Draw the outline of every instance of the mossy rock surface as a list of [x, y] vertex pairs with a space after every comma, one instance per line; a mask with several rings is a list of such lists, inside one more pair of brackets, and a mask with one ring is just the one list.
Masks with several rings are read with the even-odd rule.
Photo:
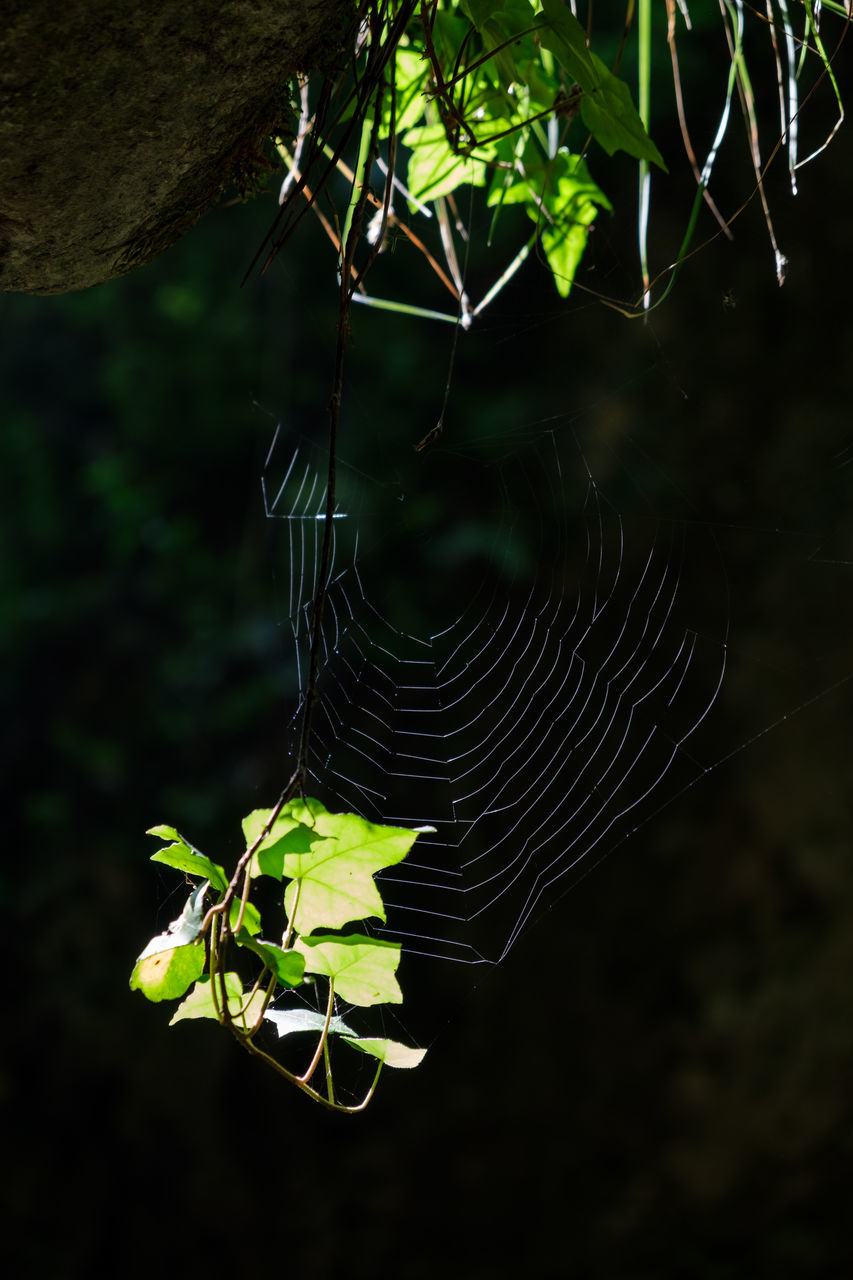
[[295, 72], [333, 61], [354, 8], [344, 0], [231, 0], [227, 4], [165, 0], [129, 5], [118, 0], [27, 0], [5, 6], [0, 39], [0, 290], [45, 294], [60, 293], [102, 283], [154, 258], [182, 236], [230, 183], [243, 180], [256, 162], [265, 138], [286, 116], [286, 83]]

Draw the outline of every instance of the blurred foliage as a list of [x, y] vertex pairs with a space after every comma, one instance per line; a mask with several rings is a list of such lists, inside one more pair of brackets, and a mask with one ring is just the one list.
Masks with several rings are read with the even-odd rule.
[[[4, 782], [8, 800], [3, 885], [13, 989], [1, 1086], [7, 1109], [7, 1253], [14, 1272], [76, 1278], [117, 1262], [130, 1280], [160, 1269], [244, 1267], [258, 1197], [252, 1162], [275, 1167], [270, 1230], [251, 1236], [253, 1266], [292, 1266], [319, 1276], [389, 1274], [412, 1280], [454, 1268], [477, 1280], [524, 1270], [622, 1280], [844, 1276], [851, 1266], [847, 1211], [853, 1143], [851, 993], [853, 890], [849, 756], [850, 693], [846, 684], [741, 751], [748, 738], [853, 670], [851, 650], [848, 227], [853, 163], [841, 144], [791, 207], [779, 175], [780, 229], [793, 267], [783, 292], [768, 278], [759, 214], [746, 214], [733, 247], [718, 245], [689, 265], [676, 298], [645, 328], [582, 302], [559, 310], [544, 268], [508, 286], [500, 306], [461, 346], [448, 418], [497, 434], [556, 413], [577, 413], [591, 467], [606, 489], [614, 456], [630, 448], [634, 474], [662, 512], [672, 487], [714, 527], [732, 586], [732, 675], [721, 702], [719, 754], [736, 753], [592, 873], [497, 971], [476, 983], [411, 962], [402, 981], [414, 1005], [451, 1010], [415, 1083], [390, 1084], [359, 1128], [314, 1116], [195, 1023], [169, 1033], [126, 993], [126, 972], [149, 930], [151, 884], [144, 827], [168, 816], [218, 852], [235, 815], [278, 794], [295, 679], [283, 623], [281, 562], [260, 505], [259, 477], [276, 419], [312, 440], [322, 439], [336, 313], [333, 254], [310, 229], [265, 278], [237, 287], [275, 203], [218, 210], [155, 266], [82, 296], [0, 299], [4, 540], [0, 546]], [[437, 417], [447, 372], [449, 331], [381, 315], [355, 318], [346, 406], [346, 455], [373, 475], [404, 458]], [[616, 220], [596, 232], [582, 282], [630, 277], [628, 236]], [[165, 927], [182, 902], [164, 875], [154, 904]], [[678, 246], [681, 214], [661, 202], [661, 238]], [[469, 539], [440, 489], [430, 516]], [[240, 1110], [257, 1139], [205, 1121]], [[277, 1195], [300, 1202], [300, 1234], [278, 1216]], [[805, 558], [798, 534], [826, 528], [821, 554]], [[327, 1191], [330, 1164], [343, 1197]]]

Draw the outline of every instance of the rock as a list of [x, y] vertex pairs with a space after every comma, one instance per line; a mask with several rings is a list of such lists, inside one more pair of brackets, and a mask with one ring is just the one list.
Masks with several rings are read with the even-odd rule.
[[86, 288], [122, 274], [155, 258], [184, 234], [230, 183], [253, 169], [264, 140], [287, 116], [286, 84], [294, 72], [329, 62], [340, 45], [354, 8], [345, 0], [228, 0], [224, 3], [157, 0], [129, 5], [123, 0], [21, 0], [5, 5], [0, 40], [0, 288], [46, 295]]

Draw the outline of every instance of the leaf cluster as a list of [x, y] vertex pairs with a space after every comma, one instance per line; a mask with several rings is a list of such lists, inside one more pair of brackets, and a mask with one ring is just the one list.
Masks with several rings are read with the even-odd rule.
[[[170, 1022], [212, 1018], [227, 1028], [241, 1044], [322, 1105], [341, 1111], [360, 1111], [372, 1096], [383, 1064], [403, 1068], [417, 1067], [426, 1052], [389, 1039], [359, 1035], [336, 1010], [338, 999], [357, 1009], [404, 1001], [396, 975], [401, 955], [401, 944], [344, 929], [354, 923], [387, 918], [374, 876], [405, 858], [421, 830], [375, 825], [354, 814], [331, 814], [315, 799], [293, 799], [270, 810], [254, 810], [242, 823], [246, 846], [230, 879], [222, 867], [197, 850], [171, 826], [155, 826], [148, 833], [168, 841], [151, 859], [182, 872], [196, 883], [179, 917], [149, 942], [137, 960], [129, 984], [154, 1002], [183, 998]], [[379, 1062], [370, 1088], [358, 1106], [345, 1106], [336, 1100], [329, 1044], [332, 1037]], [[309, 1033], [315, 1038], [310, 1060], [302, 1073], [286, 1067], [257, 1042], [263, 1025], [276, 1029], [279, 1039]], [[253, 891], [264, 878], [278, 884], [283, 892], [275, 895], [281, 928], [275, 939], [268, 938], [261, 912], [252, 899]], [[314, 1008], [293, 1001], [300, 987], [314, 995], [325, 986], [325, 998]], [[322, 1059], [325, 1077], [322, 1093], [313, 1080]]]
[[[780, 285], [788, 262], [778, 246], [764, 183], [766, 170], [778, 152], [786, 153], [792, 191], [797, 191], [797, 171], [827, 148], [845, 117], [833, 63], [850, 18], [843, 4], [826, 5], [845, 21], [834, 47], [823, 41], [818, 7], [806, 0], [799, 15], [782, 0], [771, 0], [762, 16], [731, 0], [722, 0], [713, 20], [701, 6], [694, 22], [685, 4], [630, 0], [621, 19], [588, 8], [584, 25], [564, 0], [364, 0], [358, 7], [355, 50], [333, 84], [326, 82], [314, 107], [304, 78], [298, 82], [302, 108], [294, 140], [278, 138], [275, 145], [290, 170], [283, 186], [266, 266], [304, 215], [300, 195], [313, 207], [339, 252], [339, 278], [343, 278], [344, 246], [353, 228], [353, 210], [365, 190], [376, 214], [354, 229], [367, 240], [366, 262], [356, 268], [350, 259], [353, 298], [374, 307], [458, 323], [464, 328], [492, 301], [537, 245], [562, 297], [569, 295], [598, 212], [613, 209], [597, 178], [602, 156], [622, 152], [637, 161], [639, 186], [637, 233], [643, 289], [635, 302], [597, 296], [629, 317], [643, 315], [666, 298], [684, 261], [699, 249], [693, 243], [702, 207], [708, 208], [723, 235], [754, 196], [760, 199]], [[666, 172], [663, 157], [648, 133], [652, 96], [664, 63], [673, 81], [678, 132], [696, 185], [686, 228], [676, 259], [653, 277], [648, 259], [652, 165]], [[493, 212], [488, 244], [504, 206], [521, 205], [534, 226], [512, 260], [475, 306], [468, 302], [458, 252], [470, 237], [454, 201], [460, 189], [480, 189]], [[459, 304], [455, 315], [367, 295], [362, 281], [386, 241], [408, 238]], [[739, 210], [726, 217], [717, 206], [708, 186], [737, 102], [745, 120], [755, 187]], [[747, 64], [747, 21], [767, 32], [779, 90], [772, 151], [763, 152], [753, 76]], [[722, 102], [717, 130], [703, 163], [690, 135], [684, 92], [699, 78], [704, 121], [708, 103], [704, 67], [721, 72]], [[835, 99], [836, 118], [820, 144], [802, 159], [798, 149], [801, 110], [825, 79]], [[440, 246], [434, 253], [393, 206], [400, 191], [410, 210], [439, 222]], [[338, 171], [350, 182], [349, 208], [339, 219], [328, 186]], [[702, 77], [696, 74], [696, 53], [687, 48], [682, 75], [679, 30], [693, 31], [702, 42]], [[630, 40], [636, 72], [638, 106], [620, 70]], [[667, 40], [660, 71], [653, 72], [653, 30]], [[720, 25], [719, 60], [707, 45], [707, 27]], [[666, 276], [666, 288], [652, 305], [652, 286]], [[331, 206], [331, 216], [318, 209], [319, 195]], [[810, 88], [804, 75], [807, 62], [815, 73]]]
[[584, 155], [592, 138], [611, 156], [618, 150], [665, 167], [636, 110], [627, 83], [617, 78], [589, 46], [587, 33], [564, 0], [461, 0], [427, 17], [421, 5], [421, 22], [412, 24], [394, 52], [391, 79], [398, 102], [384, 101], [383, 130], [387, 138], [394, 130], [409, 153], [406, 183], [411, 207], [449, 195], [462, 185], [485, 188], [496, 218], [503, 205], [520, 204], [534, 224], [560, 294], [568, 295], [598, 209], [611, 209], [610, 202], [590, 174]]
[[[290, 171], [281, 195], [306, 193], [306, 164], [321, 154], [328, 165], [318, 184], [321, 190], [336, 167], [352, 182], [350, 206], [337, 231], [323, 222], [341, 248], [349, 236], [353, 203], [372, 180], [374, 163], [381, 158], [386, 184], [384, 199], [370, 193], [379, 226], [367, 228], [367, 239], [376, 250], [390, 225], [423, 249], [419, 240], [393, 211], [392, 186], [403, 192], [411, 211], [438, 216], [448, 273], [427, 255], [438, 274], [461, 302], [463, 290], [444, 204], [461, 188], [482, 188], [493, 211], [492, 230], [504, 206], [521, 205], [534, 227], [505, 278], [509, 278], [538, 239], [560, 294], [567, 297], [598, 211], [612, 205], [589, 171], [586, 156], [593, 141], [609, 156], [620, 150], [644, 162], [665, 166], [636, 109], [629, 88], [590, 46], [589, 36], [564, 0], [452, 0], [441, 6], [428, 0], [377, 0], [364, 6], [363, 39], [355, 62], [355, 87], [347, 79], [340, 91], [345, 101], [335, 116], [323, 98], [313, 114], [305, 108], [295, 146], [278, 145]], [[351, 170], [342, 160], [346, 144], [336, 140], [333, 126], [343, 124], [347, 135], [358, 137], [358, 157]], [[274, 243], [273, 254], [290, 232], [284, 231]], [[309, 135], [308, 162], [302, 158]]]

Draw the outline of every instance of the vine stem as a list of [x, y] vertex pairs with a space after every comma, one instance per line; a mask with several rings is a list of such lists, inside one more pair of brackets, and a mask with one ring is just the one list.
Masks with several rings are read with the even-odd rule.
[[327, 1043], [329, 1030], [334, 1004], [334, 981], [330, 976], [329, 981], [329, 990], [325, 1020], [317, 1046], [309, 1066], [303, 1075], [299, 1077], [302, 1082], [307, 1084], [315, 1072]]
[[[261, 831], [255, 840], [240, 857], [222, 899], [208, 909], [201, 926], [200, 935], [204, 934], [217, 916], [223, 916], [230, 907], [242, 876], [249, 866], [252, 858], [269, 834], [283, 807], [294, 796], [301, 785], [301, 775], [298, 768], [293, 774], [270, 813]], [[231, 932], [226, 923], [227, 932]]]
[[[309, 668], [304, 697], [295, 768], [257, 837], [241, 856], [220, 901], [207, 910], [200, 933], [210, 930], [209, 972], [214, 1006], [219, 1023], [227, 1027], [243, 1047], [328, 1110], [352, 1114], [365, 1109], [375, 1090], [383, 1063], [379, 1063], [371, 1085], [359, 1104], [349, 1107], [335, 1101], [328, 1050], [328, 1038], [334, 1006], [334, 981], [329, 977], [329, 993], [324, 1025], [309, 1067], [301, 1077], [290, 1071], [252, 1040], [275, 988], [275, 976], [266, 992], [260, 1017], [250, 1029], [238, 1026], [229, 1008], [223, 960], [229, 940], [242, 924], [250, 889], [252, 858], [269, 835], [284, 806], [297, 794], [304, 794], [323, 640], [323, 619], [331, 572], [336, 498], [336, 467], [345, 352], [350, 331], [349, 320], [353, 297], [378, 254], [389, 216], [393, 169], [393, 155], [382, 206], [382, 233], [358, 272], [354, 265], [356, 248], [360, 240], [365, 211], [373, 197], [369, 185], [382, 119], [385, 67], [414, 8], [414, 0], [407, 0], [394, 22], [390, 39], [384, 43], [379, 39], [381, 24], [374, 15], [373, 43], [366, 70], [361, 148], [340, 245], [339, 276], [339, 301], [333, 381], [329, 407], [328, 464], [323, 540], [309, 627]], [[326, 1064], [326, 1097], [309, 1083], [322, 1056]], [[228, 915], [239, 890], [239, 908], [233, 929]], [[286, 947], [292, 936], [296, 902], [283, 939]], [[260, 986], [261, 974], [243, 1011]], [[396, 111], [392, 89], [392, 123]], [[372, 118], [367, 107], [372, 97]]]
[[353, 200], [348, 210], [345, 233], [342, 237], [339, 273], [339, 308], [332, 392], [329, 407], [329, 443], [324, 530], [317, 584], [311, 612], [309, 665], [295, 775], [301, 783], [306, 775], [313, 713], [317, 698], [320, 653], [322, 644], [322, 625], [330, 575], [336, 496], [336, 466], [346, 344], [349, 334], [349, 316], [353, 295], [368, 267], [363, 268], [350, 284], [356, 246], [361, 234], [365, 210], [370, 198], [369, 177], [373, 159], [378, 151], [378, 137], [382, 116], [382, 80], [376, 86], [376, 96], [369, 136], [363, 139], [353, 183]]
[[330, 1100], [296, 1075], [290, 1072], [271, 1055], [257, 1045], [235, 1026], [231, 1024], [230, 1029], [237, 1040], [249, 1053], [263, 1061], [280, 1075], [326, 1109], [334, 1112], [346, 1114], [357, 1114], [366, 1108], [374, 1093], [384, 1064], [380, 1061], [371, 1084], [360, 1102], [354, 1105], [347, 1105]]

